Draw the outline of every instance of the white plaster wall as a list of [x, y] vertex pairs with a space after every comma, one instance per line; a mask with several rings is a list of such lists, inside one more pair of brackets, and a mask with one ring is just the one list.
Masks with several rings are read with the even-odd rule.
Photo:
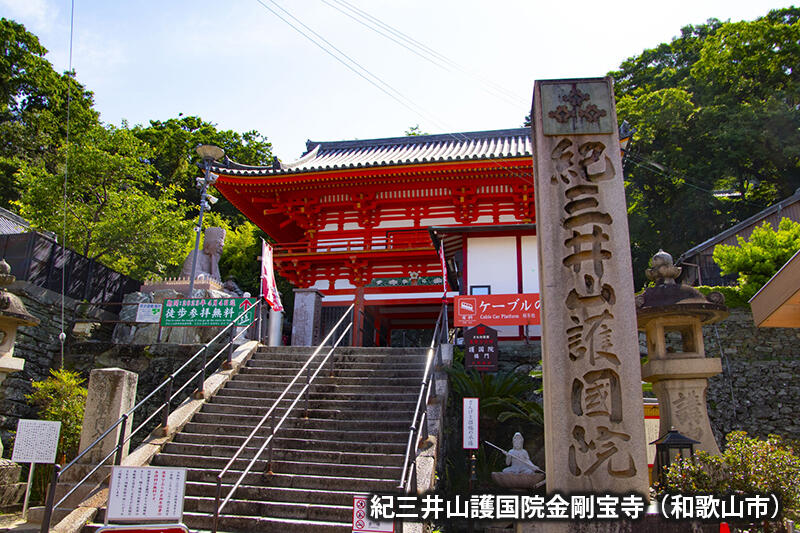
[[[469, 287], [475, 285], [491, 285], [491, 294], [518, 294], [516, 236], [506, 237], [489, 237], [467, 238], [467, 283], [466, 292], [469, 293]], [[500, 326], [496, 328], [500, 337], [519, 336], [519, 330], [517, 326]]]
[[[524, 236], [521, 238], [522, 260], [522, 284], [524, 293], [540, 293], [539, 275], [538, 268], [538, 240], [537, 236]], [[533, 325], [528, 327], [527, 332], [528, 336], [541, 336], [541, 325]]]

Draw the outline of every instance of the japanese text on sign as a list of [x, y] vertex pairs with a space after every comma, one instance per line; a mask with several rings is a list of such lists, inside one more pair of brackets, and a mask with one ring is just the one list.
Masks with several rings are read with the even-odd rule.
[[256, 298], [222, 298], [220, 299], [166, 299], [163, 304], [161, 315], [161, 325], [166, 327], [183, 326], [201, 327], [206, 326], [225, 326], [247, 311], [235, 324], [239, 326], [248, 326], [254, 321]]
[[115, 521], [138, 520], [171, 520], [180, 521], [182, 517], [186, 472], [186, 468], [134, 467], [113, 467], [108, 506], [108, 518]]
[[530, 294], [514, 294], [455, 296], [454, 301], [454, 325], [458, 327], [471, 327], [481, 324], [493, 326], [504, 325], [540, 325], [540, 310], [539, 294], [532, 293]]
[[478, 449], [479, 445], [479, 398], [463, 398], [463, 449]]
[[485, 325], [481, 324], [473, 328], [468, 329], [464, 331], [465, 358], [464, 365], [466, 369], [474, 369], [480, 371], [485, 371], [494, 372], [498, 370], [498, 331]]
[[28, 463], [51, 464], [55, 463], [59, 437], [61, 422], [25, 419], [19, 419], [11, 461], [18, 463]]

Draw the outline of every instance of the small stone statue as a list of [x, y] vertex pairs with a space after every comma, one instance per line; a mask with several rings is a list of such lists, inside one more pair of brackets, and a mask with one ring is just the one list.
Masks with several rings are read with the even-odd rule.
[[524, 440], [522, 434], [518, 432], [512, 437], [513, 448], [506, 452], [488, 441], [486, 443], [502, 452], [506, 458], [506, 464], [510, 465], [501, 472], [492, 472], [492, 479], [496, 484], [502, 487], [515, 490], [525, 490], [537, 488], [544, 484], [545, 475], [543, 470], [531, 462], [528, 452], [523, 447]]
[[506, 453], [506, 464], [511, 465], [504, 469], [503, 472], [510, 473], [534, 473], [534, 469], [528, 453], [523, 447], [524, 440], [521, 432], [516, 432], [512, 440], [513, 448]]
[[[205, 235], [202, 252], [198, 255], [195, 273], [195, 279], [209, 278], [221, 280], [219, 268], [219, 262], [224, 244], [225, 235], [226, 233], [225, 229], [218, 227], [210, 227], [205, 230]], [[187, 278], [191, 278], [192, 274], [192, 266], [195, 250], [192, 250], [185, 260], [181, 272], [181, 277]]]

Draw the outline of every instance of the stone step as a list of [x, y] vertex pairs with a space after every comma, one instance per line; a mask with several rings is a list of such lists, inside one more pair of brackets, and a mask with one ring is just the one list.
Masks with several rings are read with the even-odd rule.
[[[400, 454], [405, 454], [407, 436], [405, 441], [401, 443], [397, 442], [387, 443], [370, 440], [365, 442], [351, 441], [324, 441], [318, 440], [312, 444], [315, 450], [329, 452]], [[246, 434], [236, 435], [205, 434], [187, 430], [175, 436], [174, 442], [201, 444], [212, 443], [217, 445], [240, 446], [245, 442]], [[303, 449], [309, 446], [307, 438], [287, 438], [279, 433], [274, 442], [275, 449]], [[266, 438], [256, 436], [251, 441], [251, 445], [260, 447]]]
[[[309, 391], [309, 398], [311, 402], [318, 402], [318, 405], [331, 407], [343, 402], [352, 404], [365, 402], [379, 405], [384, 403], [401, 402], [415, 403], [419, 394], [419, 390], [407, 389], [408, 392], [383, 393], [379, 392], [366, 392], [362, 393], [354, 392], [318, 392], [314, 390]], [[282, 391], [265, 391], [257, 389], [241, 388], [232, 383], [217, 394], [221, 398], [250, 398], [261, 403], [273, 403], [280, 396]], [[297, 395], [295, 393], [292, 397], [285, 396], [282, 401], [291, 403]]]
[[[310, 428], [297, 428], [281, 426], [278, 430], [278, 436], [282, 438], [297, 439], [346, 442], [352, 441], [365, 442], [372, 442], [376, 441], [388, 443], [400, 442], [407, 439], [408, 431], [393, 431], [363, 430], [343, 432], [341, 431]], [[185, 427], [185, 431], [191, 433], [201, 433], [209, 435], [249, 435], [255, 425], [248, 427], [238, 425], [229, 425], [216, 422], [211, 423], [195, 422], [189, 422]], [[265, 437], [270, 434], [270, 428], [265, 424], [258, 431], [256, 435]]]
[[[352, 521], [346, 523], [313, 521], [266, 517], [253, 517], [222, 514], [219, 518], [219, 531], [242, 532], [277, 533], [352, 533]], [[193, 531], [204, 530], [210, 526], [211, 519], [207, 513], [193, 513], [185, 512], [183, 518], [185, 524]]]
[[[294, 416], [286, 419], [281, 428], [309, 428], [343, 432], [358, 431], [371, 431], [375, 430], [386, 431], [408, 431], [411, 421], [411, 415], [404, 420], [360, 420], [352, 419], [348, 420], [313, 418], [306, 419], [300, 416]], [[225, 415], [224, 420], [226, 424], [244, 425], [251, 428], [256, 426], [267, 411], [266, 407], [256, 414], [236, 413], [229, 413]], [[201, 411], [193, 416], [193, 421], [200, 423], [213, 424], [220, 422], [220, 414]], [[280, 419], [281, 415], [275, 414], [276, 424]], [[269, 419], [264, 424], [270, 424]]]
[[[345, 376], [337, 375], [331, 376], [325, 371], [318, 374], [311, 384], [315, 386], [319, 385], [326, 386], [334, 385], [339, 386], [420, 386], [422, 374], [418, 372], [410, 372], [404, 376], [391, 375], [381, 376], [375, 376], [374, 373], [364, 376]], [[279, 385], [283, 389], [294, 380], [294, 384], [305, 384], [306, 376], [304, 372], [300, 376], [245, 372], [237, 375], [230, 382], [235, 383], [248, 382]]]
[[[336, 363], [334, 367], [335, 372], [343, 368], [354, 370], [388, 370], [392, 369], [405, 370], [424, 370], [425, 362], [421, 361], [402, 361], [394, 362], [390, 361], [376, 362], [360, 361], [343, 364]], [[304, 361], [290, 361], [274, 359], [251, 359], [246, 366], [248, 368], [275, 368], [294, 369], [295, 373], [303, 367]], [[319, 367], [321, 360], [317, 362], [312, 362], [312, 371]], [[326, 371], [329, 363], [325, 363]]]
[[[413, 347], [398, 348], [388, 347], [362, 347], [340, 346], [336, 348], [336, 353], [354, 356], [380, 356], [384, 355], [403, 356], [421, 356], [427, 353], [427, 348]], [[271, 347], [261, 346], [256, 351], [257, 355], [277, 354], [284, 355], [309, 355], [318, 349], [315, 347], [307, 347], [291, 346]], [[326, 353], [330, 348], [330, 346], [321, 348], [320, 353]]]
[[[321, 463], [277, 460], [273, 457], [272, 469], [274, 473], [315, 476], [352, 477], [392, 480], [399, 483], [402, 468], [399, 466], [367, 465]], [[229, 461], [229, 457], [216, 457], [204, 455], [175, 455], [165, 452], [161, 452], [153, 460], [153, 466], [205, 468], [218, 473], [224, 468]], [[253, 463], [252, 472], [267, 472], [267, 451], [265, 450], [261, 458]], [[231, 468], [235, 471], [242, 471], [250, 464], [250, 459], [236, 459]]]
[[[325, 462], [333, 464], [350, 464], [380, 466], [399, 466], [405, 457], [400, 454], [366, 453], [357, 453], [338, 451], [329, 451], [313, 449], [284, 449], [276, 447], [273, 451], [273, 460], [316, 462]], [[200, 443], [186, 442], [170, 442], [165, 447], [164, 452], [173, 455], [205, 455], [224, 458], [231, 458], [238, 450], [239, 446], [218, 444], [212, 440]], [[251, 459], [260, 448], [263, 439], [254, 439], [242, 452], [240, 456], [245, 459]]]
[[[319, 490], [349, 491], [355, 493], [389, 492], [396, 491], [400, 476], [395, 480], [347, 476], [288, 474], [276, 470], [272, 476], [259, 471], [249, 471], [241, 483], [245, 486], [262, 486]], [[196, 468], [190, 465], [187, 469], [187, 480], [192, 482], [215, 483], [219, 471], [215, 471], [204, 468]], [[230, 488], [241, 475], [241, 471], [228, 471], [223, 482]]]
[[[230, 500], [223, 509], [224, 514], [243, 516], [282, 518], [287, 518], [297, 520], [308, 520], [328, 522], [338, 522], [345, 523], [349, 520], [352, 521], [352, 506], [323, 504], [317, 503], [312, 505], [305, 503], [255, 500], [243, 500], [237, 493], [237, 499]], [[215, 509], [215, 498], [189, 496], [185, 498], [184, 509], [188, 512], [206, 513], [213, 516]]]
[[[332, 505], [347, 505], [352, 506], [353, 493], [349, 491], [337, 491], [333, 490], [283, 487], [273, 487], [241, 485], [235, 492], [234, 497], [243, 500], [272, 501], [281, 501], [313, 504], [318, 503]], [[216, 494], [216, 483], [186, 482], [186, 495], [214, 498]], [[230, 490], [231, 485], [223, 485], [226, 491]]]
[[[311, 414], [314, 419], [323, 420], [357, 421], [367, 423], [371, 423], [375, 421], [387, 421], [388, 423], [401, 422], [405, 420], [410, 420], [413, 414], [406, 407], [406, 403], [402, 404], [403, 409], [391, 410], [327, 409], [317, 408], [312, 401], [311, 406]], [[232, 403], [223, 403], [221, 399], [216, 398], [203, 406], [201, 412], [218, 415], [239, 414], [257, 416], [264, 416], [272, 405], [243, 405]], [[282, 416], [285, 411], [284, 407], [279, 406], [275, 411], [275, 417]], [[300, 414], [292, 414], [291, 418], [297, 418]]]
[[[352, 529], [352, 522], [329, 522], [283, 518], [235, 515], [229, 514], [227, 505], [220, 517], [218, 532], [252, 532], [275, 533], [350, 533]], [[213, 513], [184, 510], [183, 523], [194, 533], [205, 533], [211, 531], [213, 520]], [[94, 522], [83, 527], [82, 533], [95, 533], [103, 527], [103, 516], [99, 512]]]
[[[355, 378], [344, 383], [337, 379], [326, 378], [322, 379], [318, 377], [310, 385], [310, 392], [319, 394], [326, 393], [344, 394], [367, 393], [406, 393], [415, 387], [419, 388], [421, 384], [419, 379], [412, 379], [404, 380], [389, 378], [382, 380], [373, 380], [366, 378]], [[290, 385], [290, 380], [282, 381], [253, 379], [252, 375], [238, 376], [229, 382], [229, 386], [238, 389], [254, 389], [269, 392], [281, 392], [286, 389], [297, 390], [305, 386], [304, 376]]]
[[[396, 369], [388, 368], [362, 369], [353, 369], [348, 367], [335, 369], [335, 376], [339, 378], [408, 378], [421, 379], [424, 369], [421, 364], [418, 368], [400, 368]], [[290, 379], [296, 375], [300, 367], [294, 368], [288, 367], [266, 366], [245, 366], [240, 371], [240, 375], [259, 375], [272, 376], [276, 377], [281, 376]], [[324, 372], [321, 372], [317, 379], [321, 378]], [[327, 368], [323, 370], [327, 372]]]

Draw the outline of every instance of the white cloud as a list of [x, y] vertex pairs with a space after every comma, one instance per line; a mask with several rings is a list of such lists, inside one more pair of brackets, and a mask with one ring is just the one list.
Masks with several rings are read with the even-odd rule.
[[35, 33], [46, 32], [52, 29], [58, 15], [58, 10], [56, 5], [52, 2], [48, 0], [0, 0], [0, 4], [6, 12], [5, 17], [12, 19], [25, 24], [28, 30]]

